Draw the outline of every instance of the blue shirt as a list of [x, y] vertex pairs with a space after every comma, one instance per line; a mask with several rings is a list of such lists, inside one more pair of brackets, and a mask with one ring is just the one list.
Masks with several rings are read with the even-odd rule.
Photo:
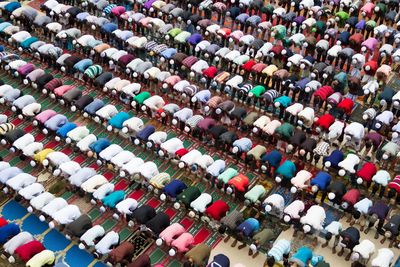
[[213, 176], [217, 177], [219, 175], [224, 171], [226, 165], [224, 160], [218, 159], [208, 167], [206, 171]]
[[128, 120], [131, 116], [128, 113], [124, 112], [119, 112], [108, 121], [109, 125], [117, 129], [122, 129], [124, 121]]
[[252, 147], [252, 141], [248, 138], [242, 138], [233, 142], [233, 147], [238, 147], [239, 151], [242, 152], [244, 151], [245, 152], [249, 151]]
[[331, 163], [331, 167], [338, 167], [339, 162], [341, 162], [344, 158], [344, 153], [339, 150], [335, 150], [328, 156], [323, 158], [323, 163], [325, 164], [326, 161], [329, 161]]
[[289, 179], [293, 177], [296, 171], [296, 167], [294, 163], [291, 161], [287, 160], [281, 165], [280, 165], [276, 171], [276, 175], [282, 175], [284, 179]]
[[61, 127], [57, 130], [56, 135], [60, 136], [62, 138], [66, 138], [68, 132], [76, 128], [77, 126], [76, 124], [71, 122], [68, 122], [66, 123]]
[[237, 227], [237, 230], [243, 232], [243, 233], [246, 237], [250, 236], [255, 232], [259, 230], [260, 226], [260, 224], [258, 220], [254, 218], [248, 218]]
[[140, 131], [137, 135], [137, 139], [138, 138], [142, 140], [147, 141], [148, 137], [155, 132], [155, 127], [151, 125], [148, 125]]
[[169, 48], [165, 50], [160, 53], [160, 56], [164, 57], [164, 58], [168, 59], [174, 56], [177, 52], [178, 51], [174, 48]]
[[93, 65], [93, 61], [90, 59], [86, 59], [88, 58], [84, 59], [83, 59], [76, 63], [73, 67], [75, 70], [79, 70], [78, 71], [83, 73], [89, 66]]
[[331, 180], [331, 176], [329, 173], [322, 171], [320, 171], [315, 177], [315, 178], [311, 180], [311, 184], [312, 186], [314, 185], [318, 186], [319, 189], [324, 190], [326, 189], [329, 184]]
[[109, 140], [105, 138], [100, 138], [102, 139], [99, 139], [95, 142], [90, 145], [89, 146], [90, 150], [94, 151], [95, 153], [99, 153], [106, 148], [111, 145], [110, 141]]
[[211, 92], [208, 90], [202, 90], [200, 91], [194, 95], [197, 99], [197, 101], [201, 102], [202, 103], [206, 103], [211, 97]]
[[30, 45], [35, 42], [39, 40], [38, 39], [37, 37], [33, 37], [34, 36], [27, 38], [27, 39], [20, 43], [20, 47], [24, 49], [26, 49], [30, 48]]
[[68, 122], [68, 121], [67, 117], [61, 114], [57, 114], [51, 118], [44, 123], [44, 126], [49, 129], [53, 131], [56, 131], [61, 127]]
[[98, 99], [94, 99], [93, 101], [84, 108], [84, 112], [86, 112], [91, 115], [95, 114], [97, 111], [98, 110], [102, 108], [105, 104], [102, 100]]
[[109, 33], [110, 33], [118, 29], [118, 26], [114, 23], [106, 23], [101, 27], [104, 32]]
[[263, 161], [261, 162], [268, 162], [270, 166], [275, 167], [273, 168], [278, 168], [282, 159], [282, 156], [280, 152], [276, 150], [274, 150], [262, 156], [261, 160]]
[[14, 223], [10, 223], [0, 228], [0, 244], [3, 244], [7, 242], [9, 238], [10, 238], [20, 233], [20, 229], [18, 225]]
[[16, 10], [16, 9], [21, 7], [21, 4], [18, 2], [10, 2], [9, 4], [5, 5], [4, 9], [5, 9], [6, 12], [11, 13], [12, 13], [12, 11]]
[[187, 188], [186, 184], [183, 182], [179, 180], [174, 180], [165, 186], [163, 190], [165, 194], [166, 194], [172, 198], [176, 198], [181, 192]]
[[104, 206], [111, 208], [115, 208], [116, 205], [125, 198], [125, 193], [123, 190], [119, 190], [111, 193], [102, 199], [102, 202]]

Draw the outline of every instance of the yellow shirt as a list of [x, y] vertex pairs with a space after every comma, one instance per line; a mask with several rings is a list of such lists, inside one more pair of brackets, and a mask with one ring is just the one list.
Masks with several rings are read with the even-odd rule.
[[43, 160], [46, 159], [47, 155], [50, 153], [54, 152], [54, 150], [52, 149], [46, 148], [48, 149], [43, 149], [43, 150], [35, 154], [33, 157], [34, 160], [40, 163], [42, 163]]
[[55, 259], [55, 256], [53, 251], [48, 250], [44, 250], [42, 251], [31, 258], [26, 264], [27, 267], [41, 267], [45, 265], [49, 265], [54, 263]]

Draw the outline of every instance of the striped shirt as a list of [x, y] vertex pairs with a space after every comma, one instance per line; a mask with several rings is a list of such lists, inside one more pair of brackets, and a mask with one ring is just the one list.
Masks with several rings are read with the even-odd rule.
[[0, 135], [3, 135], [9, 131], [15, 129], [15, 125], [11, 123], [2, 123], [4, 124], [0, 124]]
[[213, 79], [216, 81], [216, 82], [221, 84], [222, 83], [227, 80], [230, 76], [230, 73], [224, 71], [220, 73]]
[[191, 129], [195, 128], [198, 123], [202, 120], [204, 119], [204, 117], [200, 115], [195, 115], [193, 116], [186, 121], [186, 123]]
[[316, 147], [313, 151], [315, 154], [322, 156], [327, 156], [329, 151], [330, 146], [329, 143], [325, 142], [326, 141], [322, 141], [318, 143]]
[[93, 65], [89, 67], [84, 71], [84, 74], [88, 76], [89, 78], [93, 79], [102, 73], [102, 67], [99, 65]]
[[276, 98], [280, 96], [279, 92], [273, 89], [271, 89], [264, 93], [263, 98], [265, 98], [267, 102], [273, 102]]
[[165, 188], [164, 187], [165, 185], [170, 182], [170, 175], [167, 173], [160, 173], [154, 176], [150, 179], [150, 184], [159, 189]]

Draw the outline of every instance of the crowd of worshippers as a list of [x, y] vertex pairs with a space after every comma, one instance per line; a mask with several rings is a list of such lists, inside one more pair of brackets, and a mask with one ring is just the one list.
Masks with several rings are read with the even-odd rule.
[[[0, 31], [12, 45], [37, 56], [52, 67], [82, 79], [89, 85], [111, 94], [141, 112], [146, 113], [221, 150], [228, 150], [252, 169], [259, 170], [294, 193], [309, 188], [322, 203], [327, 198], [346, 212], [350, 222], [359, 224], [360, 230], [352, 226], [343, 230], [339, 221], [325, 226], [325, 209], [316, 205], [309, 207], [300, 199], [285, 207], [282, 195], [273, 194], [264, 199], [263, 207], [267, 213], [279, 214], [284, 222], [315, 238], [323, 231], [327, 243], [334, 237], [333, 251], [340, 244], [342, 248], [338, 255], [349, 249], [347, 258], [364, 265], [376, 250], [372, 241], [360, 239], [360, 231], [367, 232], [376, 225], [376, 238], [390, 239], [390, 246], [398, 243], [399, 216], [390, 212], [390, 205], [373, 197], [399, 200], [399, 178], [386, 171], [397, 165], [400, 126], [397, 122], [400, 94], [387, 84], [392, 68], [396, 69], [399, 59], [397, 25], [398, 2], [363, 3], [331, 2], [328, 9], [315, 1], [287, 2], [269, 6], [259, 1], [181, 3], [177, 4], [154, 1], [133, 4], [134, 11], [129, 11], [128, 5], [114, 5], [106, 1], [86, 2], [80, 7], [74, 7], [48, 0], [43, 6], [48, 16], [38, 15], [33, 9], [20, 7], [17, 3], [7, 3], [0, 7], [11, 19], [21, 21], [26, 29], [30, 27], [66, 48], [73, 45], [82, 55], [70, 55], [51, 43], [47, 44], [19, 27], [7, 22], [0, 24]], [[148, 128], [140, 134], [124, 123], [131, 118], [119, 113], [116, 109], [78, 92], [74, 86], [67, 87], [51, 75], [40, 72], [13, 53], [5, 53], [2, 57], [3, 66], [16, 76], [65, 103], [100, 122], [107, 122], [111, 128], [134, 135], [133, 142], [155, 148], [160, 156], [167, 156], [180, 160], [191, 151], [180, 151], [181, 143], [166, 140], [167, 133], [149, 139], [156, 129]], [[256, 218], [238, 219], [220, 230], [234, 236], [237, 241], [254, 240], [249, 253], [257, 256], [258, 246], [272, 240], [270, 229], [260, 229], [260, 223]], [[290, 241], [278, 240], [268, 253], [267, 267], [281, 261], [302, 267], [314, 259], [310, 248], [301, 248], [289, 259]], [[237, 176], [225, 171], [225, 163], [216, 162], [204, 165], [204, 174], [214, 184]], [[324, 168], [350, 178], [350, 184], [332, 178], [332, 172], [321, 171], [315, 174], [304, 170], [304, 164], [298, 157], [316, 165], [322, 161]], [[389, 266], [395, 257], [391, 249], [380, 249], [372, 262], [372, 266]], [[3, 90], [3, 103], [9, 103], [23, 111], [27, 98], [14, 103], [23, 93]], [[287, 145], [281, 148], [295, 155], [282, 162], [285, 153], [260, 144], [259, 139], [280, 145], [283, 140]], [[365, 109], [360, 122], [352, 121], [351, 116], [356, 105], [361, 104]], [[42, 110], [32, 105], [23, 116], [35, 116]], [[182, 161], [184, 167], [199, 166], [192, 160]], [[355, 153], [346, 154], [343, 147], [350, 147]], [[213, 13], [218, 13], [218, 22], [211, 21]], [[232, 28], [225, 28], [223, 23], [231, 20]], [[144, 85], [157, 95], [143, 91]], [[214, 260], [226, 262], [226, 258], [221, 256]], [[364, 191], [372, 186], [371, 193], [364, 195]], [[55, 120], [57, 127], [66, 124]], [[316, 264], [327, 264], [318, 258]], [[97, 16], [93, 16], [83, 10], [94, 12]], [[236, 215], [234, 210], [225, 217]], [[238, 127], [239, 133], [230, 126]], [[128, 24], [133, 30], [126, 30]]]

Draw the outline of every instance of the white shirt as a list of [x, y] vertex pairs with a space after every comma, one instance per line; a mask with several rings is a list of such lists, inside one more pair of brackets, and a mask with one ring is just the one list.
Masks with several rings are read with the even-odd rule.
[[12, 238], [3, 245], [4, 251], [12, 255], [14, 252], [18, 247], [27, 243], [34, 240], [33, 235], [28, 232], [21, 232]]
[[114, 105], [109, 104], [96, 111], [96, 115], [103, 119], [108, 120], [110, 119], [118, 113], [118, 111]]
[[28, 200], [30, 200], [36, 196], [44, 192], [45, 190], [42, 184], [38, 183], [33, 183], [19, 190], [18, 193], [20, 195], [25, 199]]
[[23, 106], [22, 113], [23, 115], [28, 117], [32, 117], [36, 115], [36, 114], [40, 112], [41, 108], [41, 104], [37, 103], [33, 103], [29, 104], [24, 107]]
[[82, 190], [83, 190], [88, 193], [92, 193], [97, 190], [95, 189], [97, 188], [104, 184], [108, 183], [108, 180], [102, 175], [94, 175], [84, 182], [81, 185]]
[[30, 205], [37, 210], [41, 210], [42, 208], [56, 198], [55, 197], [53, 194], [52, 194], [48, 192], [43, 192], [43, 193], [35, 197], [30, 200]]
[[130, 130], [134, 132], [138, 132], [143, 129], [144, 124], [142, 120], [140, 118], [136, 117], [133, 117], [123, 122], [123, 127], [127, 127]]
[[111, 247], [119, 242], [119, 236], [117, 232], [111, 231], [106, 234], [95, 246], [96, 251], [101, 254], [106, 254], [110, 252], [111, 252]]
[[202, 153], [199, 151], [195, 149], [188, 152], [188, 153], [181, 157], [181, 161], [185, 163], [190, 166], [191, 165], [193, 165], [196, 160], [202, 156]]
[[131, 159], [130, 161], [122, 166], [121, 170], [128, 172], [131, 175], [140, 171], [140, 166], [144, 164], [144, 163], [143, 159], [142, 159], [138, 157]]
[[84, 242], [89, 246], [93, 246], [94, 244], [94, 240], [101, 236], [102, 236], [106, 233], [105, 232], [104, 228], [100, 225], [94, 225], [94, 226], [86, 231], [80, 238], [80, 240]]
[[35, 141], [35, 139], [33, 135], [28, 133], [29, 134], [26, 134], [14, 141], [13, 145], [16, 149], [20, 150], [24, 148], [26, 146]]
[[112, 160], [110, 159], [119, 153], [123, 151], [122, 147], [116, 144], [112, 144], [106, 148], [99, 153], [99, 157], [107, 161]]
[[370, 199], [366, 198], [363, 199], [359, 201], [354, 205], [354, 209], [355, 209], [361, 213], [362, 214], [368, 214], [369, 209], [372, 207], [373, 203]]
[[114, 184], [110, 183], [106, 183], [108, 184], [104, 184], [97, 189], [97, 190], [93, 192], [93, 198], [100, 200], [104, 198], [105, 196], [113, 191], [114, 191]]
[[123, 150], [117, 154], [113, 157], [111, 159], [111, 163], [118, 167], [118, 168], [122, 168], [121, 167], [132, 159], [136, 157], [135, 156], [132, 152], [125, 150]]
[[127, 198], [123, 200], [116, 205], [116, 209], [122, 214], [130, 215], [137, 207], [138, 206], [138, 202], [135, 199], [131, 198]]
[[59, 210], [55, 213], [52, 216], [54, 220], [63, 225], [68, 224], [72, 222], [78, 218], [81, 214], [80, 210], [79, 209], [76, 205], [69, 205]]
[[206, 193], [202, 193], [200, 196], [190, 203], [190, 206], [196, 211], [200, 213], [203, 213], [206, 209], [208, 205], [212, 202], [212, 197], [210, 194]]
[[82, 139], [86, 137], [90, 134], [90, 130], [85, 126], [78, 126], [67, 133], [67, 137], [71, 138], [72, 141], [78, 142], [82, 140]]
[[68, 205], [67, 201], [64, 199], [60, 197], [54, 199], [44, 206], [41, 211], [46, 214], [48, 215], [53, 214], [57, 211], [63, 208]]
[[85, 167], [80, 169], [79, 170], [68, 178], [68, 179], [71, 184], [72, 185], [80, 187], [83, 182], [84, 182], [95, 175], [96, 175], [96, 171], [92, 168]]
[[68, 177], [74, 174], [80, 170], [81, 168], [80, 164], [74, 161], [68, 161], [70, 162], [66, 162], [59, 165], [59, 168], [64, 175]]
[[214, 163], [214, 159], [211, 156], [207, 155], [202, 155], [196, 159], [194, 163], [198, 165], [200, 168], [205, 169], [207, 168]]
[[160, 144], [166, 141], [167, 137], [167, 133], [162, 131], [156, 131], [148, 137], [148, 140], [151, 141], [156, 144]]
[[50, 153], [45, 157], [49, 160], [50, 164], [51, 162], [54, 166], [58, 166], [61, 164], [66, 162], [71, 161], [69, 157], [65, 154], [63, 152], [55, 151]]
[[328, 225], [325, 227], [325, 230], [335, 236], [339, 234], [342, 229], [342, 225], [341, 223], [337, 221], [334, 221], [332, 222]]
[[93, 134], [89, 134], [89, 135], [85, 137], [76, 144], [77, 147], [83, 152], [85, 152], [89, 150], [89, 146], [93, 143], [97, 141], [97, 137]]
[[19, 190], [32, 184], [35, 182], [36, 182], [37, 178], [29, 174], [25, 173], [21, 173], [8, 180], [6, 183], [9, 187], [13, 188], [15, 191], [19, 191]]
[[376, 174], [373, 176], [372, 180], [377, 183], [383, 186], [387, 186], [388, 183], [391, 179], [390, 174], [385, 170], [378, 170]]
[[175, 137], [176, 138], [172, 138], [166, 141], [160, 145], [160, 148], [166, 150], [169, 154], [173, 154], [179, 149], [183, 148], [183, 142], [179, 139]]
[[150, 161], [148, 162], [146, 162], [140, 166], [140, 174], [145, 178], [148, 180], [149, 180], [154, 176], [158, 174], [159, 174], [158, 168], [156, 164], [154, 162]]

